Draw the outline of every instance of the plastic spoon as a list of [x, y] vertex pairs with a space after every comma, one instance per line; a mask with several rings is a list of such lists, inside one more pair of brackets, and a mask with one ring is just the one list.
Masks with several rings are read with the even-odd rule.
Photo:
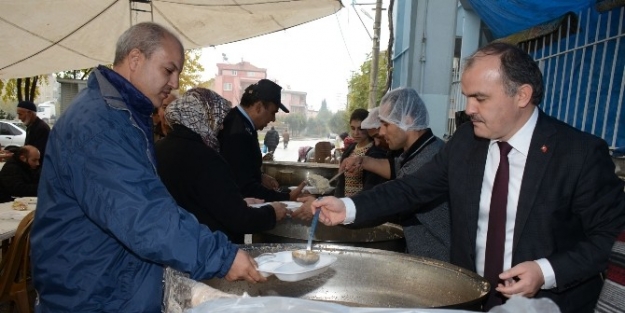
[[320, 213], [320, 209], [317, 209], [313, 217], [310, 229], [306, 250], [296, 250], [292, 252], [292, 257], [295, 263], [301, 266], [310, 266], [315, 264], [319, 261], [320, 257], [317, 252], [312, 251], [312, 240], [313, 240]]

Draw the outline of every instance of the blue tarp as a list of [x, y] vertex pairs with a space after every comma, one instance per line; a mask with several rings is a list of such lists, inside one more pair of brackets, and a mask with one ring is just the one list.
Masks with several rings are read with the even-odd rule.
[[489, 28], [496, 39], [505, 37], [510, 35], [553, 20], [560, 17], [568, 12], [578, 12], [589, 7], [594, 6], [597, 0], [495, 0], [468, 0], [475, 11]]
[[[618, 41], [614, 37], [625, 32], [625, 25], [613, 19], [610, 24], [605, 16], [608, 12], [600, 14], [593, 9], [589, 14], [580, 14], [580, 24], [579, 34], [573, 34], [569, 38], [563, 37], [559, 42], [555, 42], [534, 53], [535, 59], [547, 58], [543, 71], [547, 92], [541, 106], [546, 113], [559, 119], [577, 128], [603, 138], [611, 147], [625, 147], [625, 132], [623, 128], [625, 124], [625, 110], [622, 106], [622, 91], [625, 63], [625, 45], [621, 43], [617, 46]], [[560, 54], [557, 52], [570, 50], [576, 47], [583, 46], [586, 41], [602, 41], [604, 42], [584, 49], [573, 50], [573, 53]], [[612, 12], [614, 16], [619, 16], [620, 9], [618, 8]], [[615, 137], [616, 125], [620, 128]], [[579, 41], [576, 46], [576, 35]], [[555, 58], [547, 57], [556, 54]]]

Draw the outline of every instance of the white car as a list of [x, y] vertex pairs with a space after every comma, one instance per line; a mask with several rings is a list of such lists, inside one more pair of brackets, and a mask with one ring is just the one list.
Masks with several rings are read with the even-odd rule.
[[14, 121], [0, 120], [0, 144], [3, 149], [20, 147], [24, 145], [25, 140], [26, 136], [25, 125], [20, 121]]

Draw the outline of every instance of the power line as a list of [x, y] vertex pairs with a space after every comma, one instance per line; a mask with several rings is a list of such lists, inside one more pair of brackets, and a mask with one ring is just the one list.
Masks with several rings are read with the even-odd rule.
[[334, 14], [336, 18], [340, 33], [346, 50], [351, 62], [352, 67], [356, 66], [355, 65], [350, 52], [347, 43], [346, 45], [345, 37], [344, 37], [338, 16], [338, 12]]
[[356, 13], [356, 14], [361, 22], [368, 35], [370, 38], [370, 40], [373, 40], [373, 38], [364, 22], [360, 16], [357, 9], [355, 7], [354, 3], [352, 3], [352, 7]]

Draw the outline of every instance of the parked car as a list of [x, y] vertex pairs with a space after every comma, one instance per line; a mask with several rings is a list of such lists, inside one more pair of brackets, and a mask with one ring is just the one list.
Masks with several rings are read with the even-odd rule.
[[20, 121], [14, 121], [0, 120], [0, 144], [4, 150], [10, 150], [23, 146], [25, 141], [26, 135], [26, 126]]

